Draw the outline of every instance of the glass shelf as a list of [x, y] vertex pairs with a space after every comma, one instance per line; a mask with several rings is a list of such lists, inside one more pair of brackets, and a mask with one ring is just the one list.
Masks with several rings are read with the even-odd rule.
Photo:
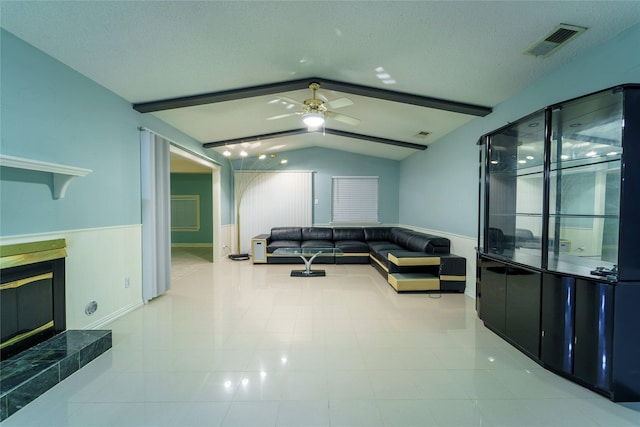
[[[623, 116], [622, 115], [623, 93], [607, 91], [569, 102], [553, 110], [551, 119], [552, 127], [550, 146], [550, 175], [548, 246], [548, 269], [557, 272], [577, 274], [590, 277], [592, 272], [601, 269], [611, 270], [618, 264], [618, 251]], [[565, 242], [564, 246], [555, 245], [556, 241]]]
[[[610, 89], [548, 107], [481, 137], [480, 170], [479, 252], [541, 270], [615, 282], [617, 270], [628, 272], [626, 280], [640, 278], [640, 270], [627, 262], [620, 268], [620, 248], [625, 241], [627, 256], [633, 258], [636, 230], [637, 202], [628, 196], [625, 208], [634, 214], [627, 214], [626, 231], [623, 227], [622, 198], [623, 186], [632, 192], [634, 176], [631, 168], [637, 165], [638, 152], [634, 148], [638, 133], [625, 128], [625, 113], [631, 121], [637, 109], [631, 100], [638, 96], [638, 86], [629, 85]], [[627, 154], [623, 148], [626, 134], [627, 144]]]
[[489, 190], [491, 194], [488, 203], [488, 251], [514, 261], [524, 257], [530, 266], [541, 267], [541, 256], [530, 257], [528, 252], [519, 249], [537, 249], [540, 253], [542, 238], [543, 202], [544, 124], [545, 120], [544, 112], [538, 112], [490, 136], [488, 161]]

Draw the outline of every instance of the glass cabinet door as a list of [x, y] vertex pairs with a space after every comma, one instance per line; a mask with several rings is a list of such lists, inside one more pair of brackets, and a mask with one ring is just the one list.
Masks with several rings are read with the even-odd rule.
[[552, 120], [549, 209], [548, 268], [556, 271], [587, 276], [601, 276], [611, 281], [615, 280], [615, 267], [618, 257], [618, 250], [622, 141], [622, 92], [607, 91], [567, 103], [552, 111]]
[[495, 254], [530, 266], [541, 267], [544, 165], [544, 131], [545, 127], [544, 112], [538, 112], [510, 126], [490, 135], [488, 141], [488, 181], [487, 232], [485, 253]]

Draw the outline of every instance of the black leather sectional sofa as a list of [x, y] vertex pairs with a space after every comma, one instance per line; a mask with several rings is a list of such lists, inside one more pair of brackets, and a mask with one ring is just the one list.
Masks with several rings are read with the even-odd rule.
[[323, 254], [314, 259], [314, 263], [357, 264], [372, 264], [398, 292], [438, 290], [464, 292], [466, 276], [466, 259], [450, 253], [450, 241], [446, 238], [399, 227], [274, 227], [269, 233], [254, 237], [252, 241], [252, 255], [253, 263], [286, 264], [303, 262], [298, 255], [282, 255], [273, 252], [281, 248], [335, 248], [341, 250], [339, 255]]

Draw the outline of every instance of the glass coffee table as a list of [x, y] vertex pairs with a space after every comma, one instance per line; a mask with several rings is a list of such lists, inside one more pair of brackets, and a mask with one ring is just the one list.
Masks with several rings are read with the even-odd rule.
[[324, 255], [341, 256], [343, 253], [341, 249], [333, 248], [279, 248], [274, 251], [272, 255], [279, 256], [299, 256], [304, 261], [306, 268], [305, 270], [291, 270], [291, 277], [321, 277], [326, 275], [325, 270], [311, 270], [312, 262], [320, 255]]

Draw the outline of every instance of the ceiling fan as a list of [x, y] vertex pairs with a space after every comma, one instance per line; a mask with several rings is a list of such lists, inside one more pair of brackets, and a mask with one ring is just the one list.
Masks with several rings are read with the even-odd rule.
[[353, 101], [347, 98], [341, 98], [330, 101], [319, 99], [316, 93], [320, 86], [317, 82], [313, 82], [308, 86], [312, 91], [312, 98], [306, 100], [302, 103], [287, 97], [279, 97], [278, 100], [291, 105], [296, 105], [302, 107], [302, 111], [300, 111], [268, 117], [267, 120], [274, 120], [297, 115], [301, 115], [305, 124], [311, 128], [316, 128], [320, 126], [324, 123], [325, 118], [329, 118], [351, 125], [357, 125], [361, 122], [359, 119], [342, 114], [329, 110], [329, 108], [336, 109], [348, 106], [353, 105]]

